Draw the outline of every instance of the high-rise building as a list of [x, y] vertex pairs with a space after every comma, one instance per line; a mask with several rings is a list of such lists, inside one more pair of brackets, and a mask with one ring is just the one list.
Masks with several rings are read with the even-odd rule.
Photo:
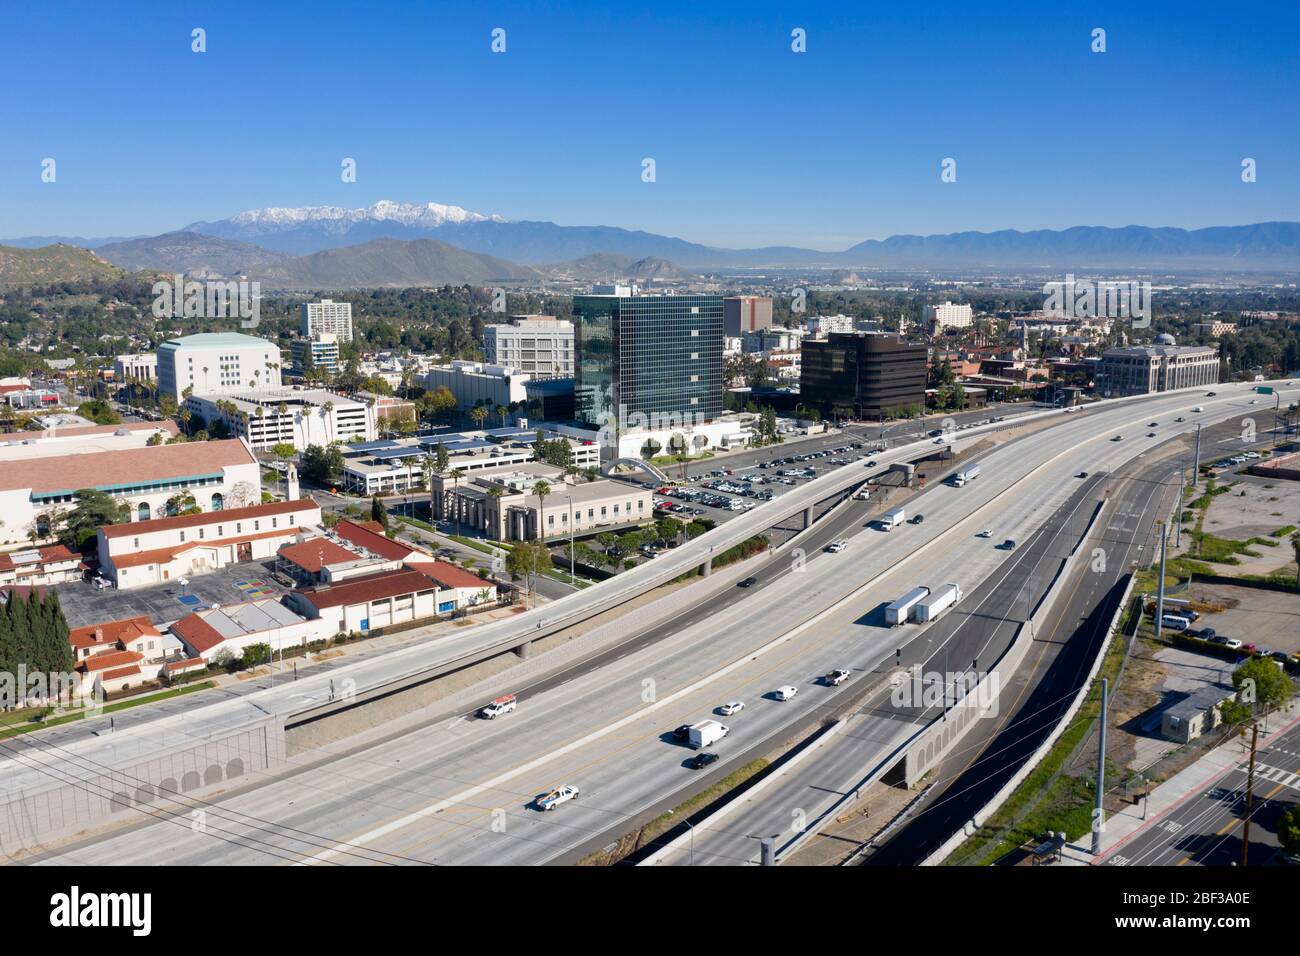
[[732, 296], [724, 298], [724, 335], [731, 337], [740, 337], [746, 332], [754, 332], [772, 328], [773, 307], [771, 297], [748, 296]]
[[318, 333], [325, 333], [335, 335], [340, 343], [351, 342], [353, 337], [351, 302], [336, 302], [330, 299], [324, 299], [318, 303], [303, 303], [301, 311], [300, 334], [305, 338], [309, 338]]
[[511, 316], [508, 324], [489, 325], [484, 327], [484, 351], [487, 364], [513, 367], [536, 378], [569, 377], [574, 374], [574, 327], [571, 321], [543, 315]]
[[802, 345], [801, 400], [805, 406], [818, 408], [826, 416], [845, 416], [859, 419], [880, 417], [882, 412], [910, 405], [923, 406], [927, 381], [927, 346], [908, 342], [900, 336], [868, 333], [831, 333], [826, 340], [805, 340]]
[[924, 321], [932, 326], [936, 331], [943, 327], [963, 328], [970, 327], [973, 323], [973, 311], [971, 305], [946, 302], [936, 305], [925, 305], [924, 310]]
[[709, 422], [723, 412], [722, 344], [723, 340], [723, 297], [710, 294], [678, 295], [607, 295], [576, 296], [573, 301], [578, 357], [575, 392], [578, 418], [595, 427], [617, 420], [620, 430], [641, 427], [662, 427], [665, 422]]
[[159, 393], [169, 395], [179, 402], [188, 388], [193, 394], [212, 395], [279, 387], [281, 355], [278, 347], [272, 342], [238, 333], [196, 333], [166, 341], [157, 349], [157, 369]]

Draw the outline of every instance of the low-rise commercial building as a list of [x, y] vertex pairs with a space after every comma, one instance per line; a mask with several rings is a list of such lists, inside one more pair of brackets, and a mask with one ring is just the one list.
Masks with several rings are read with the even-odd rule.
[[[594, 534], [600, 531], [636, 526], [653, 518], [653, 499], [650, 491], [621, 482], [603, 479], [592, 482], [568, 478], [560, 468], [536, 462], [484, 471], [457, 481], [435, 476], [431, 493], [436, 518], [459, 521], [461, 527], [494, 540], [535, 540], [545, 531], [545, 537]], [[543, 500], [534, 490], [543, 481], [550, 490]]]
[[0, 441], [0, 461], [57, 457], [62, 455], [145, 447], [166, 442], [180, 434], [176, 425], [171, 419], [160, 422], [137, 422], [114, 425], [96, 425], [92, 424], [47, 428], [41, 431], [13, 433]]
[[82, 579], [85, 570], [80, 555], [59, 544], [38, 548], [29, 548], [0, 554], [0, 586], [46, 586]]
[[250, 645], [266, 644], [273, 656], [287, 648], [301, 646], [333, 636], [327, 622], [302, 616], [277, 600], [260, 599], [253, 601], [200, 610], [173, 623], [168, 630], [183, 643], [188, 658], [201, 658], [206, 664], [224, 653], [239, 658]]
[[1158, 344], [1149, 346], [1128, 346], [1109, 349], [1103, 353], [1097, 374], [1096, 391], [1102, 397], [1118, 397], [1156, 393], [1184, 388], [1217, 384], [1220, 379], [1220, 360], [1218, 350], [1211, 346], [1179, 346], [1171, 344]]
[[115, 380], [119, 382], [153, 382], [157, 380], [158, 362], [157, 353], [137, 353], [116, 356], [113, 368]]
[[69, 640], [72, 647], [78, 684], [75, 693], [84, 698], [127, 689], [159, 678], [168, 664], [181, 661], [185, 657], [181, 643], [175, 638], [161, 634], [146, 615], [72, 629], [69, 633]]
[[4, 542], [26, 541], [33, 530], [38, 540], [48, 538], [54, 513], [75, 506], [78, 491], [89, 489], [105, 492], [129, 505], [131, 520], [144, 520], [166, 512], [168, 502], [179, 495], [192, 495], [196, 506], [205, 511], [220, 510], [232, 503], [258, 501], [261, 494], [260, 467], [248, 446], [243, 441], [233, 440], [194, 442], [59, 454], [47, 457], [0, 460], [0, 514], [4, 520], [0, 533]]
[[321, 523], [321, 509], [313, 500], [308, 499], [164, 518], [101, 527], [96, 534], [100, 574], [121, 589], [141, 587], [201, 574], [237, 563], [272, 558], [283, 544], [296, 540], [304, 531]]
[[525, 384], [532, 376], [513, 367], [468, 361], [456, 360], [448, 365], [431, 368], [425, 376], [424, 385], [427, 390], [434, 391], [441, 387], [447, 388], [456, 399], [460, 409], [466, 410], [482, 404], [492, 411], [495, 407], [527, 402]]

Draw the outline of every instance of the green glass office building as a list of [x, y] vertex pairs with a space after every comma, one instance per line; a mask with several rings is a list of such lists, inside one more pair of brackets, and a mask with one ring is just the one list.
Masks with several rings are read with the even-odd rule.
[[660, 427], [658, 423], [672, 421], [710, 422], [723, 412], [723, 298], [718, 295], [594, 295], [574, 297], [573, 304], [577, 358], [575, 394], [577, 418], [596, 428], [617, 416], [620, 430], [630, 427]]

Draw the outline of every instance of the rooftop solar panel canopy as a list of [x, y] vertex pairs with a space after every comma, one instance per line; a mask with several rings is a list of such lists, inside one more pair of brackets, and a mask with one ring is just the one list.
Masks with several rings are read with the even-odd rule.
[[425, 454], [425, 450], [415, 446], [405, 446], [396, 448], [380, 449], [372, 453], [372, 457], [382, 460], [388, 460], [399, 459], [407, 457], [421, 457]]
[[399, 443], [390, 439], [372, 441], [360, 443], [353, 445], [344, 445], [342, 450], [348, 450], [360, 452], [367, 452], [390, 448], [399, 447]]
[[505, 427], [486, 430], [483, 434], [490, 438], [502, 438], [523, 435], [533, 435], [536, 429], [532, 429], [513, 427]]
[[419, 438], [419, 444], [432, 447], [438, 444], [448, 445], [454, 442], [467, 440], [466, 435], [449, 433], [450, 434], [430, 435]]

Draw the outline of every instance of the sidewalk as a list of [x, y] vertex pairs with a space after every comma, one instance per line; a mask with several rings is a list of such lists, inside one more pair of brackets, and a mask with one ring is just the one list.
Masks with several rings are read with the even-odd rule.
[[[1239, 739], [1232, 739], [1217, 747], [1150, 792], [1145, 809], [1141, 803], [1126, 806], [1106, 819], [1102, 854], [1097, 858], [1090, 853], [1091, 834], [1085, 835], [1079, 843], [1069, 843], [1062, 849], [1061, 865], [1090, 866], [1114, 853], [1135, 836], [1158, 824], [1187, 800], [1210, 789], [1217, 781], [1247, 761], [1250, 749]], [[1263, 750], [1300, 723], [1295, 699], [1287, 709], [1277, 714], [1283, 721], [1258, 743], [1258, 749]]]

